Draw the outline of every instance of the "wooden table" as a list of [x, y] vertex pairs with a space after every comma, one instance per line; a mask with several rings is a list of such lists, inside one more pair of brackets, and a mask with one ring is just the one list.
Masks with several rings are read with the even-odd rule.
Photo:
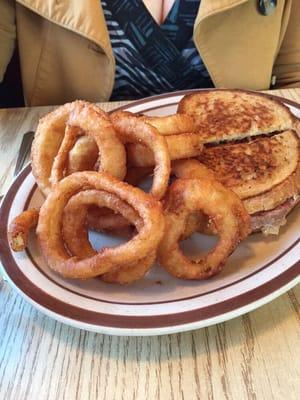
[[[300, 395], [300, 285], [268, 304], [250, 313], [221, 324], [196, 331], [159, 337], [116, 337], [92, 333], [70, 327], [51, 319], [35, 309], [5, 283], [0, 285], [0, 399], [25, 400], [99, 399], [103, 400], [136, 399], [206, 399], [297, 400]], [[10, 183], [22, 135], [26, 130], [35, 128], [39, 117], [47, 112], [51, 107], [0, 110], [0, 189], [4, 192]], [[282, 96], [300, 102], [300, 88], [274, 92]], [[104, 109], [112, 108], [116, 104], [103, 104]]]

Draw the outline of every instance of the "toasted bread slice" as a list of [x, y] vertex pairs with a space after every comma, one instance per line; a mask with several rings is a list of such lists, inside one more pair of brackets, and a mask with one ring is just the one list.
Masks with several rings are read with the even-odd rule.
[[278, 234], [280, 226], [285, 224], [287, 214], [300, 202], [300, 140], [294, 131], [286, 131], [271, 137], [254, 137], [251, 142], [227, 144], [205, 148], [203, 152], [198, 158], [202, 163], [215, 172], [218, 180], [238, 194], [251, 217], [252, 231], [261, 231], [266, 234]]
[[[295, 132], [290, 130], [270, 137], [258, 137], [249, 142], [237, 143], [231, 144], [229, 143], [213, 147], [206, 147], [198, 158], [201, 162], [214, 171], [219, 180], [226, 186], [235, 191], [241, 199], [245, 200], [266, 193], [289, 178], [295, 175], [299, 179], [299, 174], [295, 174], [298, 168], [300, 151], [299, 138]], [[272, 197], [273, 201], [268, 208], [272, 208], [276, 200], [273, 192]], [[289, 192], [290, 188], [284, 191]]]
[[299, 121], [291, 112], [288, 107], [279, 101], [259, 93], [251, 92], [240, 90], [219, 90], [205, 90], [190, 94], [183, 97], [178, 106], [178, 113], [188, 114], [194, 117], [198, 132], [203, 138], [204, 143], [219, 143], [224, 141], [239, 140], [249, 137], [254, 136], [292, 129], [299, 130]]
[[290, 175], [280, 183], [276, 185], [267, 191], [261, 193], [255, 196], [244, 199], [243, 202], [249, 214], [253, 215], [258, 212], [267, 212], [274, 209], [284, 203], [289, 199], [297, 200], [300, 195], [300, 163], [299, 161], [296, 170]]

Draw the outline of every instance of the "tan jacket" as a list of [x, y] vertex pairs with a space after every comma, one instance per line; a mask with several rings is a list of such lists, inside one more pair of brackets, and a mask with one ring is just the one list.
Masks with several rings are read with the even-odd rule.
[[[82, 98], [92, 101], [103, 101], [109, 99], [114, 83], [115, 63], [102, 9], [99, 0], [70, 0], [66, 1], [46, 0], [0, 0], [0, 82], [13, 52], [16, 36], [18, 41], [23, 86], [26, 104], [33, 105], [59, 104], [78, 98]], [[280, 83], [300, 86], [300, 23], [300, 1], [279, 0], [275, 12], [269, 16], [263, 16], [257, 10], [257, 0], [202, 0], [195, 24], [194, 31], [195, 42], [216, 87], [263, 89], [269, 88], [274, 70]], [[298, 37], [298, 49], [295, 53], [295, 36]], [[295, 8], [291, 14], [291, 7]]]

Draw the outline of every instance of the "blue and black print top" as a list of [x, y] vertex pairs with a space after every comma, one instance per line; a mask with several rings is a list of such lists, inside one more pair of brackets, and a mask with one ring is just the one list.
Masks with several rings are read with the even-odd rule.
[[195, 46], [192, 38], [194, 23], [201, 0], [176, 0], [163, 24], [158, 25], [147, 9], [142, 0], [101, 0], [104, 13], [116, 62], [115, 83], [111, 100], [134, 99], [142, 98], [151, 95], [185, 89], [213, 87], [212, 82]]

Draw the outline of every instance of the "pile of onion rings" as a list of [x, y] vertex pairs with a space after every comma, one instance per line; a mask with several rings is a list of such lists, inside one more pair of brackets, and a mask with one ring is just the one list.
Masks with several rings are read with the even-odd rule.
[[[32, 170], [39, 188], [46, 198], [39, 210], [26, 210], [11, 222], [8, 231], [11, 248], [15, 251], [22, 251], [27, 245], [29, 230], [35, 228], [42, 254], [49, 268], [66, 278], [86, 279], [97, 277], [106, 282], [128, 284], [144, 277], [156, 260], [173, 276], [184, 279], [205, 279], [219, 272], [234, 249], [250, 232], [250, 218], [238, 196], [218, 182], [212, 171], [192, 157], [198, 157], [204, 147], [192, 117], [182, 114], [159, 117], [151, 117], [119, 111], [108, 114], [95, 105], [84, 101], [76, 101], [60, 107], [40, 120], [32, 148]], [[190, 260], [180, 251], [178, 243], [197, 231], [214, 233], [220, 237], [215, 248], [196, 262]], [[89, 230], [111, 233], [127, 237], [128, 241], [120, 246], [95, 250], [87, 238]], [[137, 186], [149, 176], [154, 178], [148, 194]]]

